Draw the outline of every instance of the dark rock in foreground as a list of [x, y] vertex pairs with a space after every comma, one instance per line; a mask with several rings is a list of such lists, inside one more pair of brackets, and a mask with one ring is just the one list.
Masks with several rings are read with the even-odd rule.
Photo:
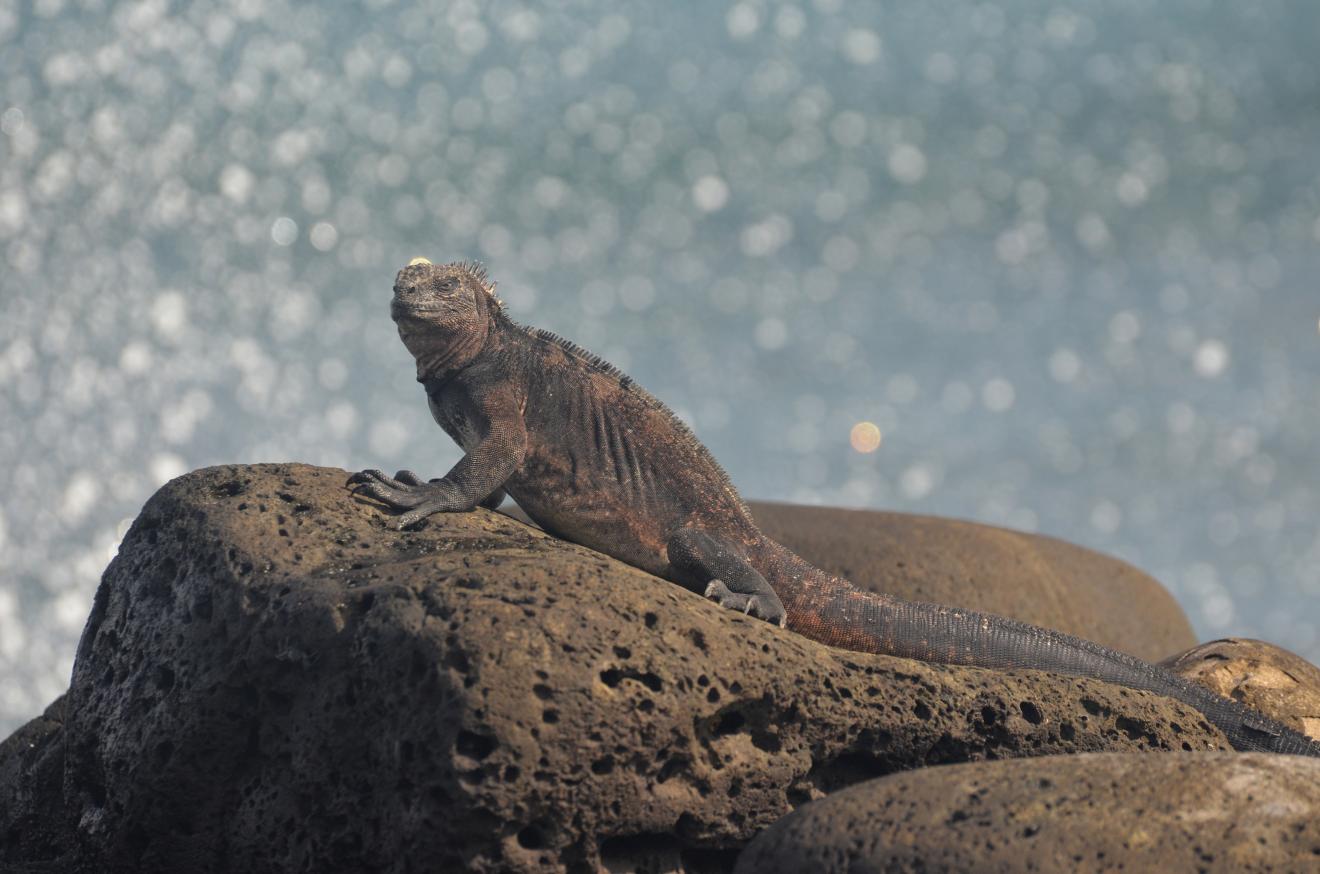
[[40, 715], [0, 743], [0, 871], [9, 871], [2, 863], [24, 860], [55, 859], [68, 851], [70, 835], [68, 825], [65, 821], [62, 788], [64, 768], [63, 724], [66, 698], [62, 695]]
[[1308, 736], [1320, 740], [1320, 668], [1288, 650], [1260, 640], [1237, 638], [1227, 638], [1206, 643], [1168, 659], [1163, 666], [1187, 679], [1202, 684], [1218, 694], [1230, 697]]
[[820, 568], [845, 577], [861, 587], [903, 599], [956, 605], [1057, 629], [1153, 661], [1192, 647], [1197, 641], [1184, 612], [1159, 582], [1123, 561], [1055, 538], [958, 520], [901, 513], [754, 502], [750, 505], [758, 525], [768, 534]]
[[[99, 871], [238, 871], [583, 870], [636, 858], [727, 871], [741, 845], [796, 806], [858, 781], [929, 764], [1098, 750], [1227, 748], [1223, 737], [1183, 704], [1107, 685], [1027, 671], [1007, 674], [837, 651], [720, 607], [682, 589], [491, 512], [432, 517], [420, 531], [388, 530], [381, 510], [348, 495], [343, 471], [295, 465], [208, 468], [173, 481], [148, 501], [104, 577], [78, 653], [62, 731], [67, 756], [60, 822], [68, 837], [48, 852], [73, 847]], [[20, 797], [41, 799], [50, 769], [19, 764]], [[30, 812], [21, 806], [0, 816], [0, 835]]]
[[740, 857], [736, 871], [761, 874], [907, 872], [936, 874], [1044, 871], [1174, 871], [1227, 872], [1320, 870], [1320, 759], [1245, 753], [1241, 754], [1101, 754], [968, 764], [902, 773], [851, 788], [800, 809], [762, 833]]

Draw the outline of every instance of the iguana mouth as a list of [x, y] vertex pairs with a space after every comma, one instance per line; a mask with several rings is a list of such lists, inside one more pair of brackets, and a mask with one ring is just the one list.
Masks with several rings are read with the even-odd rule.
[[443, 301], [421, 302], [412, 302], [401, 299], [396, 295], [391, 304], [391, 316], [396, 318], [401, 315], [411, 315], [437, 312], [453, 308]]

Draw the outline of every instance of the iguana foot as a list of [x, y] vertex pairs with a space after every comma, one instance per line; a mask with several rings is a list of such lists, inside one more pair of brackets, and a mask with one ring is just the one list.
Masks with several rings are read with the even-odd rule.
[[351, 475], [347, 481], [349, 485], [377, 482], [395, 490], [404, 491], [411, 487], [420, 486], [426, 484], [418, 475], [409, 470], [401, 470], [391, 477], [376, 469], [367, 469]]
[[378, 470], [368, 469], [352, 475], [348, 481], [354, 494], [366, 494], [396, 509], [411, 509], [425, 501], [424, 492], [426, 484], [421, 482], [411, 471], [399, 471], [395, 477], [390, 477]]
[[377, 470], [365, 470], [351, 476], [348, 481], [354, 495], [367, 495], [394, 509], [407, 511], [391, 520], [394, 528], [402, 529], [414, 524], [437, 512], [451, 512], [464, 507], [456, 506], [455, 490], [451, 484], [441, 480], [426, 482], [410, 471], [400, 471], [392, 478]]
[[781, 627], [786, 626], [786, 611], [777, 593], [752, 565], [737, 545], [714, 537], [699, 528], [684, 528], [674, 533], [667, 542], [666, 550], [675, 581], [696, 591], [703, 591], [700, 584], [705, 583], [704, 594], [724, 607], [738, 610]]
[[732, 592], [719, 578], [710, 581], [705, 591], [705, 596], [725, 608], [739, 610], [746, 614], [769, 622], [782, 628], [786, 626], [786, 613], [781, 603], [772, 603], [767, 599], [755, 594], [744, 594]]

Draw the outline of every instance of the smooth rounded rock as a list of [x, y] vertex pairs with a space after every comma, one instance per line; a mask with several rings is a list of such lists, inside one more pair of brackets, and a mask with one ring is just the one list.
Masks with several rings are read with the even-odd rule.
[[846, 578], [862, 588], [906, 599], [965, 607], [1063, 631], [1153, 661], [1196, 645], [1197, 640], [1185, 614], [1161, 583], [1123, 561], [1055, 538], [954, 519], [891, 512], [749, 502], [760, 529], [818, 567]]
[[1235, 699], [1313, 738], [1320, 740], [1320, 668], [1288, 650], [1260, 640], [1240, 638], [1226, 638], [1202, 644], [1165, 661], [1164, 666], [1187, 679], [1203, 685], [1221, 695]]
[[1320, 872], [1320, 760], [1264, 754], [1177, 753], [1168, 755], [1098, 754], [964, 764], [907, 772], [857, 785], [801, 808], [760, 834], [740, 856], [735, 874], [870, 874], [876, 872], [943, 874], [1078, 871], [1179, 872]]

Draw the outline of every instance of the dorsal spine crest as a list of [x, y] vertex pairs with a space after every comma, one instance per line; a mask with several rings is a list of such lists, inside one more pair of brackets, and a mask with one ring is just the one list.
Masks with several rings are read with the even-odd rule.
[[476, 280], [499, 311], [503, 311], [504, 305], [496, 293], [497, 283], [490, 279], [486, 268], [482, 262], [470, 259], [464, 259], [447, 266], [465, 273], [470, 277]]

